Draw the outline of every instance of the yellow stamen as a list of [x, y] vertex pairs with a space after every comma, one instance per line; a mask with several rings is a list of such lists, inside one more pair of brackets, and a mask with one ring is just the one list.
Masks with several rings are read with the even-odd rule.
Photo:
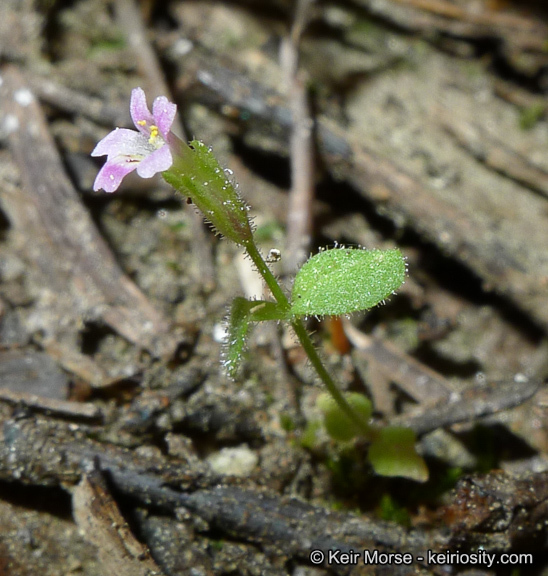
[[146, 120], [139, 120], [141, 121], [137, 121], [137, 124], [141, 126], [145, 126], [146, 124]]
[[158, 138], [159, 134], [159, 130], [157, 126], [153, 125], [151, 125], [150, 130], [149, 144], [154, 144], [155, 140]]

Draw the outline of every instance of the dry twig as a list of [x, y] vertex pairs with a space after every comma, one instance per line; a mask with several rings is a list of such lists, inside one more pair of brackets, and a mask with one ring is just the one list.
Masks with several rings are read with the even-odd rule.
[[116, 503], [109, 492], [99, 471], [95, 468], [83, 475], [81, 481], [73, 490], [73, 513], [76, 521], [86, 538], [97, 547], [99, 559], [105, 573], [123, 576], [161, 576], [162, 572], [151, 557], [148, 551], [135, 537], [131, 532]]
[[312, 207], [314, 195], [314, 166], [313, 121], [308, 103], [305, 74], [298, 71], [298, 55], [300, 38], [306, 25], [308, 10], [314, 0], [300, 0], [297, 4], [296, 12], [290, 34], [283, 39], [281, 50], [281, 65], [284, 72], [285, 82], [289, 97], [292, 120], [290, 140], [291, 186], [287, 219], [287, 228], [286, 251], [283, 262], [285, 273], [293, 273], [306, 259], [309, 252], [312, 235]]

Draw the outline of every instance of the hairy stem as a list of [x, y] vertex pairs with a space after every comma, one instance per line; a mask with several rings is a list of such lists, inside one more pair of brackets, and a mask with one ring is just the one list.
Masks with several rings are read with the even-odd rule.
[[[293, 328], [310, 361], [314, 367], [318, 375], [326, 386], [328, 391], [341, 409], [366, 437], [370, 436], [371, 430], [367, 423], [363, 421], [360, 416], [347, 401], [335, 382], [323, 364], [314, 346], [310, 337], [301, 320], [294, 316], [290, 321]], [[267, 265], [256, 246], [252, 238], [244, 244], [245, 249], [268, 286], [279, 305], [288, 313], [291, 307], [288, 299], [281, 287]]]

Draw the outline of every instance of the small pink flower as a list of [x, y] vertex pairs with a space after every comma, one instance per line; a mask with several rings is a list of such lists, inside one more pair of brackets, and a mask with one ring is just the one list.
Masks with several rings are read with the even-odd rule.
[[138, 131], [121, 128], [117, 128], [100, 141], [92, 152], [91, 156], [100, 156], [107, 155], [107, 160], [96, 177], [93, 188], [96, 191], [103, 189], [107, 192], [114, 192], [119, 186], [123, 178], [133, 170], [137, 170], [138, 175], [144, 178], [149, 178], [157, 173], [167, 171], [173, 163], [172, 155], [169, 144], [173, 136], [170, 131], [176, 114], [177, 106], [169, 101], [163, 96], [156, 98], [153, 103], [152, 115], [148, 108], [144, 91], [140, 88], [134, 88], [131, 95], [130, 111], [133, 122]]

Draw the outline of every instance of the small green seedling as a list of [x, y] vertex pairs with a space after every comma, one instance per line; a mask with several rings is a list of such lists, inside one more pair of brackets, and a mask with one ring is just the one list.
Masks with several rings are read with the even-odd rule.
[[[325, 428], [331, 438], [340, 442], [347, 442], [352, 440], [358, 436], [363, 435], [363, 427], [359, 427], [352, 421], [350, 421], [347, 415], [329, 394], [323, 393], [318, 398], [316, 404], [323, 413]], [[358, 393], [348, 393], [345, 396], [347, 402], [360, 417], [365, 426], [369, 426], [369, 421], [373, 412], [373, 407], [369, 399], [363, 395]]]
[[423, 482], [428, 479], [428, 470], [424, 461], [417, 453], [415, 449], [416, 438], [413, 431], [405, 427], [387, 426], [380, 428], [370, 422], [373, 411], [373, 407], [369, 399], [360, 393], [347, 393], [345, 397], [348, 403], [361, 418], [363, 425], [358, 427], [328, 394], [322, 394], [318, 397], [317, 405], [323, 413], [325, 428], [331, 438], [340, 442], [348, 442], [353, 440], [357, 437], [363, 437], [371, 442], [368, 456], [374, 471], [378, 474], [384, 476], [400, 476]]
[[344, 247], [321, 251], [307, 261], [297, 273], [292, 292], [289, 298], [272, 273], [256, 244], [247, 206], [230, 177], [231, 171], [222, 169], [209, 147], [196, 139], [187, 144], [171, 132], [177, 107], [162, 96], [154, 100], [152, 113], [148, 108], [144, 91], [137, 87], [131, 94], [130, 111], [137, 131], [117, 128], [98, 143], [91, 155], [107, 157], [107, 161], [98, 174], [93, 189], [115, 192], [125, 176], [135, 170], [139, 176], [146, 178], [160, 172], [165, 180], [199, 209], [215, 231], [243, 248], [270, 289], [273, 300], [250, 301], [244, 298], [235, 298], [228, 319], [228, 333], [224, 357], [224, 365], [228, 374], [234, 377], [242, 360], [246, 338], [252, 323], [274, 320], [289, 322], [330, 396], [330, 400], [322, 401], [327, 431], [335, 440], [348, 441], [359, 435], [371, 441], [369, 456], [376, 473], [389, 476], [402, 476], [422, 481], [428, 476], [423, 459], [415, 452], [413, 431], [394, 427], [376, 428], [369, 424], [372, 408], [367, 398], [358, 394], [344, 396], [325, 368], [302, 322], [302, 317], [348, 314], [373, 307], [382, 302], [401, 286], [405, 279], [406, 263], [399, 250], [368, 250]]

